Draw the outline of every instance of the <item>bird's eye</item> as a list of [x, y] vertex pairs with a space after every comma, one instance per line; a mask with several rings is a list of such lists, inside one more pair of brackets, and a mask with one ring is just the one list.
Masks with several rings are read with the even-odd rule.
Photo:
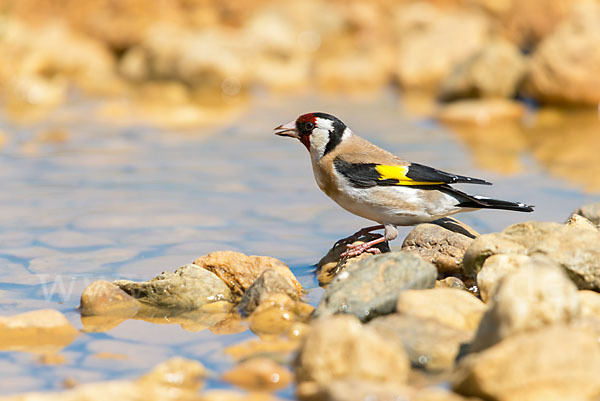
[[312, 122], [306, 122], [304, 126], [305, 130], [307, 131], [311, 131], [315, 128], [315, 124]]

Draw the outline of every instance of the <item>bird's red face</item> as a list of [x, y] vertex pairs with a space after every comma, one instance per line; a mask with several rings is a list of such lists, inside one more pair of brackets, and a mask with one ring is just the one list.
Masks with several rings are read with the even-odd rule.
[[310, 150], [310, 139], [314, 129], [316, 126], [316, 118], [314, 113], [308, 113], [300, 116], [294, 121], [279, 126], [275, 128], [276, 131], [275, 135], [285, 136], [289, 136], [300, 140], [306, 148]]

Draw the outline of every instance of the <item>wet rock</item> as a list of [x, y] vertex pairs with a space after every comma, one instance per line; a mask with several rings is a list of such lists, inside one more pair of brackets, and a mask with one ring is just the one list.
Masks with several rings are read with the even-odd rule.
[[436, 224], [419, 224], [412, 230], [405, 239], [402, 245], [402, 251], [416, 254], [425, 260], [434, 264], [437, 268], [439, 273], [444, 274], [455, 274], [461, 272], [461, 265], [463, 256], [473, 239], [462, 234], [450, 231]]
[[213, 252], [203, 256], [195, 260], [194, 264], [199, 266], [215, 274], [228, 285], [234, 295], [241, 297], [244, 293], [265, 270], [271, 269], [284, 276], [296, 290], [298, 296], [302, 295], [302, 287], [286, 264], [279, 260], [268, 256], [248, 256], [238, 252], [228, 251], [223, 251], [219, 252]]
[[484, 46], [487, 41], [489, 30], [489, 24], [487, 18], [482, 14], [457, 10], [443, 10], [425, 2], [403, 4], [397, 8], [396, 30], [399, 41], [395, 66], [396, 77], [401, 85], [405, 88], [431, 88], [437, 85], [452, 69], [455, 65], [467, 59]]
[[512, 98], [515, 94], [518, 86], [526, 70], [526, 62], [518, 47], [504, 39], [494, 39], [489, 42], [480, 50], [464, 62], [455, 66], [451, 74], [447, 76], [441, 84], [440, 95], [441, 100], [448, 101], [463, 98], [484, 98], [488, 97], [505, 98]]
[[276, 271], [271, 269], [268, 269], [263, 272], [245, 292], [238, 306], [246, 315], [251, 313], [272, 294], [284, 294], [294, 299], [298, 299], [298, 295], [296, 287], [290, 282], [289, 278], [284, 276]]
[[434, 288], [437, 272], [433, 265], [416, 256], [400, 252], [392, 252], [387, 254], [377, 255], [361, 260], [339, 274], [329, 285], [314, 315], [316, 317], [324, 317], [339, 313], [353, 314], [363, 321], [369, 320], [377, 316], [394, 312], [399, 292], [410, 289]]
[[151, 280], [139, 283], [127, 280], [117, 280], [114, 284], [133, 297], [146, 304], [158, 307], [183, 310], [195, 309], [212, 302], [223, 301], [234, 301], [228, 286], [213, 273], [195, 264], [188, 264], [179, 268], [173, 273], [164, 272]]
[[448, 370], [454, 366], [455, 360], [459, 352], [461, 344], [467, 343], [473, 338], [473, 332], [453, 328], [433, 320], [412, 315], [391, 314], [374, 319], [366, 326], [371, 327], [384, 335], [396, 337], [403, 343], [405, 350], [413, 366], [432, 371]]
[[578, 214], [572, 214], [564, 224], [568, 226], [583, 229], [587, 229], [596, 232], [599, 230], [598, 226], [596, 225], [586, 218]]
[[140, 307], [140, 302], [122, 290], [117, 286], [107, 281], [95, 281], [87, 286], [82, 293], [80, 303], [80, 308], [82, 316], [89, 316], [106, 315], [124, 317], [131, 317], [135, 315]]
[[487, 99], [465, 100], [461, 100], [442, 106], [437, 115], [438, 119], [445, 123], [450, 124], [489, 125], [501, 122], [519, 120], [524, 116], [525, 108], [521, 103], [512, 100], [489, 98]]
[[481, 269], [477, 275], [477, 286], [478, 286], [481, 298], [484, 302], [488, 302], [492, 297], [500, 280], [508, 273], [515, 272], [523, 266], [531, 264], [531, 259], [528, 255], [510, 254], [497, 254], [486, 258]]
[[5, 350], [18, 350], [34, 352], [52, 352], [62, 348], [74, 341], [78, 333], [77, 329], [71, 324], [61, 312], [50, 309], [42, 309], [11, 316], [0, 316], [0, 349]]
[[[401, 342], [392, 337], [385, 337], [369, 326], [363, 326], [355, 316], [344, 315], [314, 321], [311, 325], [311, 329], [304, 341], [297, 358], [295, 371], [297, 383], [303, 383], [305, 390], [312, 387], [309, 383], [314, 383], [312, 389], [316, 394], [336, 379], [348, 379], [352, 380], [361, 379], [379, 382], [389, 382], [402, 383], [406, 381], [409, 369], [409, 361]], [[304, 393], [301, 398], [308, 398], [309, 394]]]
[[581, 290], [583, 291], [578, 291], [578, 293], [581, 309], [581, 317], [592, 317], [600, 320], [600, 294], [597, 292], [586, 290]]
[[532, 332], [522, 333], [507, 339], [482, 352], [468, 356], [461, 361], [453, 381], [453, 387], [456, 392], [468, 396], [476, 396], [484, 399], [504, 401], [529, 400], [535, 401], [564, 400], [592, 400], [600, 391], [600, 383], [597, 379], [600, 375], [600, 350], [596, 337], [585, 331], [559, 326], [555, 326]]
[[437, 280], [435, 286], [435, 288], [451, 288], [461, 290], [467, 290], [467, 288], [464, 282], [460, 279], [456, 277], [451, 276], [445, 278], [441, 280]]
[[280, 334], [286, 332], [294, 322], [298, 321], [302, 322], [307, 321], [314, 308], [310, 305], [303, 302], [293, 300], [288, 296], [284, 294], [273, 294], [257, 307], [249, 317], [250, 329], [257, 334]]
[[485, 304], [473, 295], [466, 291], [456, 289], [444, 288], [435, 288], [437, 289], [415, 290], [410, 290], [404, 291], [398, 295], [396, 310], [397, 314], [415, 316], [424, 319], [430, 319], [445, 325], [459, 330], [472, 331], [476, 329], [486, 309]]
[[600, 290], [600, 232], [548, 222], [527, 222], [509, 226], [500, 233], [484, 235], [476, 239], [468, 249], [463, 260], [463, 267], [467, 274], [478, 273], [485, 259], [493, 254], [511, 254], [544, 255], [562, 267], [580, 289]]
[[241, 363], [222, 375], [222, 379], [234, 385], [247, 390], [272, 391], [287, 387], [293, 379], [292, 375], [289, 371], [279, 364], [270, 359], [262, 357], [253, 358]]
[[[336, 243], [321, 260], [317, 263], [317, 278], [321, 286], [328, 284], [333, 280], [336, 275], [344, 269], [361, 260], [374, 255], [366, 252], [357, 256], [341, 260], [341, 254], [347, 250], [346, 244], [342, 242], [340, 243]], [[377, 234], [368, 234], [362, 236], [352, 244], [358, 244], [367, 242], [378, 238], [381, 236]], [[391, 252], [387, 241], [374, 246], [383, 253]]]
[[500, 281], [489, 308], [482, 319], [475, 338], [468, 350], [476, 352], [489, 347], [516, 333], [538, 329], [545, 326], [556, 324], [567, 324], [580, 316], [580, 303], [576, 287], [569, 279], [562, 269], [542, 257], [537, 257], [532, 260], [531, 265], [522, 267], [514, 273], [509, 273]]
[[600, 202], [595, 203], [587, 204], [579, 208], [572, 213], [580, 215], [586, 218], [596, 225], [600, 225]]
[[600, 69], [600, 47], [596, 44], [600, 43], [600, 6], [593, 2], [585, 2], [572, 15], [541, 42], [532, 56], [529, 71], [524, 84], [524, 89], [530, 94], [543, 102], [553, 102], [597, 105], [600, 101], [600, 77], [597, 73]]

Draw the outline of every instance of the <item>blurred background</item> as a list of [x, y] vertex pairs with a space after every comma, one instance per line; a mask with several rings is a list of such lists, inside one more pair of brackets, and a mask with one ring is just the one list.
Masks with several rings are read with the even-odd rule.
[[[288, 263], [308, 292], [307, 300], [315, 306], [322, 293], [315, 280], [313, 266], [336, 240], [370, 224], [344, 211], [320, 193], [313, 179], [308, 156], [300, 144], [273, 135], [272, 128], [309, 111], [324, 111], [336, 115], [360, 135], [409, 160], [492, 181], [493, 187], [467, 187], [469, 192], [537, 205], [532, 215], [489, 210], [458, 216], [481, 233], [503, 230], [509, 224], [527, 220], [564, 221], [575, 208], [598, 199], [600, 191], [600, 0], [329, 0], [0, 0], [0, 315], [46, 308], [59, 309], [81, 332], [73, 342], [59, 347], [61, 359], [39, 358], [40, 350], [0, 348], [0, 389], [5, 393], [62, 388], [63, 381], [85, 382], [137, 376], [174, 354], [197, 359], [219, 374], [235, 364], [224, 347], [256, 337], [245, 327], [223, 336], [213, 321], [122, 320], [103, 327], [86, 325], [76, 308], [83, 288], [95, 279], [148, 279], [218, 249], [278, 257]], [[208, 382], [207, 388], [232, 386], [217, 379]], [[293, 399], [292, 384], [278, 395]], [[402, 228], [400, 239], [411, 229]]]

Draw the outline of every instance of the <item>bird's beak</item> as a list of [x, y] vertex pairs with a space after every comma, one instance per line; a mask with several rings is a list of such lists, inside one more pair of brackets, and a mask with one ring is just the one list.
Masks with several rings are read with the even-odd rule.
[[281, 136], [287, 136], [292, 137], [298, 139], [299, 137], [298, 130], [297, 132], [295, 121], [292, 121], [288, 123], [283, 125], [278, 126], [273, 130], [278, 131], [274, 134]]

